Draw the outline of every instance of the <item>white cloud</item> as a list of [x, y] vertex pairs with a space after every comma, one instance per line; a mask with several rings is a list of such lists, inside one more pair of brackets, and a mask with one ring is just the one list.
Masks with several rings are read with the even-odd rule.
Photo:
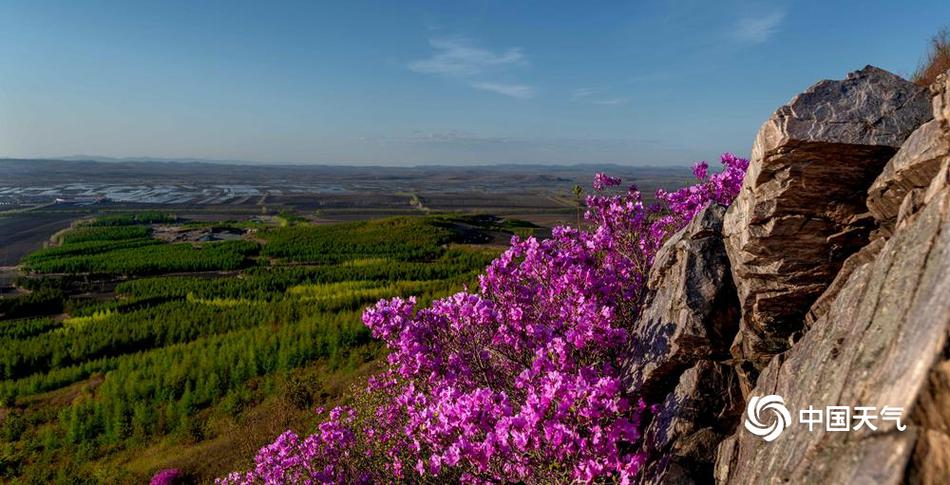
[[629, 98], [625, 96], [621, 97], [603, 98], [599, 97], [607, 94], [592, 88], [577, 88], [572, 92], [571, 99], [578, 102], [582, 101], [600, 105], [617, 105], [629, 103]]
[[478, 82], [470, 84], [476, 89], [488, 91], [507, 96], [524, 99], [533, 97], [536, 94], [534, 88], [530, 86], [517, 84], [509, 84], [489, 82]]
[[526, 60], [522, 50], [516, 46], [500, 52], [494, 52], [490, 50], [478, 47], [470, 40], [458, 38], [448, 39], [429, 39], [430, 46], [434, 49], [434, 53], [428, 58], [410, 62], [408, 66], [410, 70], [421, 73], [464, 77], [478, 75], [494, 68], [525, 64]]
[[628, 97], [616, 97], [614, 98], [604, 99], [591, 101], [595, 104], [604, 105], [616, 105], [625, 104], [630, 101]]
[[596, 93], [596, 90], [591, 88], [576, 88], [572, 94], [572, 98], [584, 98]]
[[414, 72], [434, 75], [463, 80], [473, 88], [521, 99], [533, 97], [536, 90], [530, 85], [495, 82], [491, 77], [514, 67], [527, 65], [527, 58], [519, 47], [511, 47], [497, 52], [480, 47], [473, 41], [463, 38], [432, 38], [428, 41], [434, 52], [430, 57], [408, 63], [407, 67]]
[[742, 42], [753, 43], [761, 43], [766, 41], [772, 36], [779, 31], [779, 26], [785, 17], [785, 11], [781, 10], [777, 10], [766, 15], [745, 17], [736, 24], [732, 32], [733, 36], [738, 40]]

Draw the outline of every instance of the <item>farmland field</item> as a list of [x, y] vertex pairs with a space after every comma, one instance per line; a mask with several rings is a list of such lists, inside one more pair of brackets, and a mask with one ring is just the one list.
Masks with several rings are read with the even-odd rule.
[[39, 248], [56, 232], [67, 227], [76, 218], [76, 214], [64, 213], [46, 213], [40, 214], [25, 213], [0, 217], [0, 266], [15, 266], [24, 255]]
[[160, 209], [184, 215], [219, 215], [225, 218], [293, 211], [308, 217], [344, 220], [445, 210], [479, 211], [503, 216], [513, 211], [544, 216], [570, 214], [576, 202], [570, 192], [575, 185], [588, 187], [593, 172], [607, 170], [638, 186], [648, 198], [659, 188], [674, 188], [690, 178], [686, 167], [626, 167], [613, 165], [545, 166], [506, 165], [483, 167], [367, 167], [279, 165], [275, 166], [233, 165], [221, 171], [221, 165], [206, 163], [156, 163], [43, 160], [0, 160], [0, 212], [49, 204], [48, 211], [80, 214], [105, 210], [127, 210]]

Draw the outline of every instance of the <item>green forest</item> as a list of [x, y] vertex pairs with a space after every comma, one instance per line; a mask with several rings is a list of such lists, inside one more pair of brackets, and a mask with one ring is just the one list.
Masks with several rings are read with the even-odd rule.
[[449, 215], [406, 217], [320, 225], [295, 220], [275, 226], [230, 223], [246, 231], [239, 240], [168, 242], [154, 238], [157, 225], [175, 225], [191, 230], [213, 226], [158, 213], [108, 215], [79, 223], [22, 260], [21, 295], [0, 299], [0, 480], [27, 483], [143, 483], [159, 468], [179, 467], [194, 481], [207, 481], [225, 471], [246, 466], [252, 450], [271, 439], [275, 428], [310, 424], [315, 406], [331, 404], [377, 364], [381, 351], [359, 319], [362, 308], [384, 297], [418, 295], [423, 301], [442, 297], [475, 283], [475, 275], [499, 252], [499, 247], [481, 243], [522, 223], [500, 225], [496, 220]]

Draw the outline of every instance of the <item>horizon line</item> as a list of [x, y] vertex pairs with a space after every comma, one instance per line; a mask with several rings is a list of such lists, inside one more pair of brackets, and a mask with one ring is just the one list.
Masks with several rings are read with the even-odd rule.
[[67, 155], [50, 157], [16, 157], [6, 156], [0, 157], [0, 162], [17, 161], [61, 162], [115, 163], [168, 164], [238, 165], [245, 166], [298, 167], [383, 168], [468, 168], [491, 167], [591, 167], [604, 166], [650, 168], [689, 168], [696, 162], [685, 162], [681, 164], [639, 164], [616, 162], [570, 162], [564, 163], [554, 162], [532, 161], [485, 163], [454, 162], [415, 164], [388, 164], [377, 162], [362, 163], [358, 162], [335, 162], [263, 161], [216, 159], [190, 158], [191, 157], [175, 158], [142, 156], [138, 157], [116, 157], [89, 155]]

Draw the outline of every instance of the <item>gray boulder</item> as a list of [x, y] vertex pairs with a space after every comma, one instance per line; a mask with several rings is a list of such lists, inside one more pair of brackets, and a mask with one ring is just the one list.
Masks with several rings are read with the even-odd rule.
[[731, 352], [751, 370], [747, 382], [754, 381], [756, 371], [765, 367], [773, 355], [788, 349], [802, 329], [805, 313], [834, 279], [845, 259], [866, 244], [876, 224], [866, 208], [867, 189], [908, 136], [931, 117], [931, 101], [926, 90], [883, 70], [869, 66], [840, 81], [820, 81], [776, 111], [761, 128], [754, 143], [751, 162], [741, 192], [725, 217], [726, 247], [742, 310], [741, 329]]
[[700, 483], [710, 481], [718, 443], [731, 433], [742, 404], [742, 395], [732, 365], [714, 361], [730, 359], [729, 346], [738, 327], [738, 304], [721, 235], [724, 207], [714, 204], [705, 208], [683, 229], [671, 237], [658, 253], [648, 278], [648, 290], [643, 311], [632, 330], [632, 344], [624, 365], [625, 384], [631, 392], [653, 403], [661, 403], [659, 411], [648, 426], [643, 443], [649, 458], [639, 479], [640, 483]]
[[689, 225], [671, 237], [658, 253], [648, 278], [648, 291], [643, 311], [632, 330], [632, 346], [624, 365], [627, 386], [629, 390], [654, 402], [661, 399], [676, 386], [681, 373], [703, 359], [725, 359], [729, 357], [729, 346], [738, 327], [738, 306], [721, 235], [725, 207], [712, 204], [696, 215]]

